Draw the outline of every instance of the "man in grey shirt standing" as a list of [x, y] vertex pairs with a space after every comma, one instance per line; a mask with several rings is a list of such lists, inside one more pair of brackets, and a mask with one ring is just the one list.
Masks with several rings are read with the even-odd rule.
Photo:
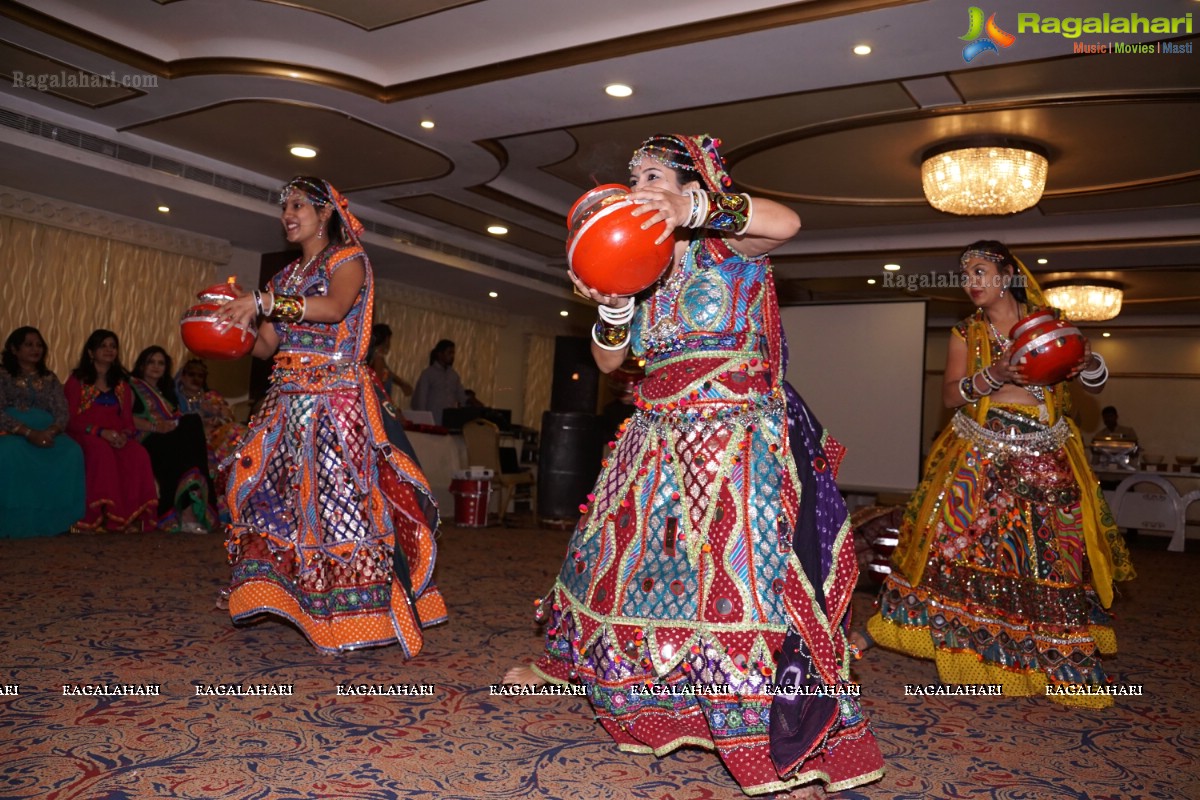
[[443, 425], [443, 413], [446, 408], [456, 408], [462, 406], [467, 400], [467, 394], [457, 372], [452, 368], [455, 357], [455, 342], [448, 340], [440, 340], [431, 351], [429, 365], [420, 375], [412, 397], [411, 406], [414, 410], [425, 410], [431, 412], [437, 425]]

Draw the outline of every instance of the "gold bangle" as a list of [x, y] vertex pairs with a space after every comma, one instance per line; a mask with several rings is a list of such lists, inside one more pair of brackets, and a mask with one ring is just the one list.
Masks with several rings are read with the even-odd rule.
[[292, 323], [302, 321], [306, 310], [306, 304], [303, 297], [296, 295], [275, 295], [270, 315], [270, 319], [277, 321]]

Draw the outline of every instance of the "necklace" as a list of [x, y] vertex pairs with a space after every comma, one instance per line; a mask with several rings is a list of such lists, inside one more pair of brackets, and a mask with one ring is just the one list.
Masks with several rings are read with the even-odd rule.
[[23, 372], [20, 376], [14, 379], [15, 385], [21, 388], [30, 389], [37, 391], [41, 390], [47, 377], [36, 373]]
[[652, 314], [649, 335], [650, 341], [661, 342], [677, 338], [680, 330], [680, 324], [678, 318], [678, 296], [685, 282], [691, 274], [694, 255], [690, 245], [681, 260], [675, 264], [670, 275], [650, 300]]
[[292, 270], [284, 283], [284, 291], [293, 291], [299, 288], [307, 276], [308, 271], [312, 264], [325, 252], [323, 248], [306, 261], [303, 266]]
[[1002, 349], [1006, 347], [1010, 344], [1010, 339], [999, 332], [990, 318], [985, 313], [985, 318], [987, 319], [987, 323], [991, 336], [994, 340]]

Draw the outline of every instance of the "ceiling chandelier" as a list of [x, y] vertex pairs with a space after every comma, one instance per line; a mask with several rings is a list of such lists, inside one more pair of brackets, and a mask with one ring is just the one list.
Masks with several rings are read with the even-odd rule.
[[1084, 280], [1080, 279], [1051, 284], [1044, 287], [1043, 292], [1049, 304], [1062, 310], [1066, 317], [1073, 321], [1102, 321], [1115, 318], [1121, 311], [1123, 299], [1123, 288], [1121, 284], [1109, 281]]
[[999, 215], [1016, 213], [1031, 207], [1039, 201], [1045, 188], [1048, 164], [1046, 150], [1029, 142], [993, 137], [947, 142], [926, 151], [922, 157], [921, 171], [924, 194], [933, 207], [944, 212], [961, 215]]

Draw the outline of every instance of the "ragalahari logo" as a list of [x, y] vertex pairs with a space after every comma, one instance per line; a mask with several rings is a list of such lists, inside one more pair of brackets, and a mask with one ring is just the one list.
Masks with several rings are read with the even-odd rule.
[[995, 13], [991, 14], [984, 24], [984, 14], [981, 8], [973, 6], [969, 8], [969, 29], [967, 33], [959, 38], [964, 41], [970, 42], [963, 48], [963, 58], [968, 63], [985, 51], [999, 52], [999, 48], [1007, 48], [1015, 42], [1015, 36], [1004, 31], [997, 26], [995, 20]]

